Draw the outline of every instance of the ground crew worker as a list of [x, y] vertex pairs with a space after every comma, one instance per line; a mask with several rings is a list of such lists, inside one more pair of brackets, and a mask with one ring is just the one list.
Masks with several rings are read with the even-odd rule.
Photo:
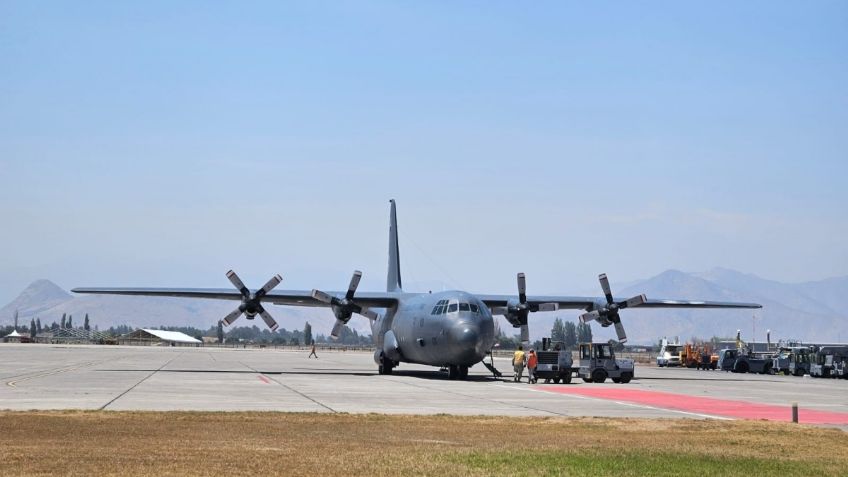
[[530, 348], [527, 359], [528, 377], [528, 383], [536, 383], [537, 381], [536, 375], [535, 373], [538, 362], [538, 358], [536, 354], [534, 349]]
[[316, 348], [315, 343], [313, 340], [311, 348], [311, 352], [308, 358], [311, 358], [313, 355], [317, 360], [318, 358], [318, 357], [316, 353]]
[[514, 382], [520, 382], [523, 372], [525, 364], [525, 354], [523, 351], [523, 347], [519, 345], [518, 349], [515, 352], [513, 357], [514, 377]]

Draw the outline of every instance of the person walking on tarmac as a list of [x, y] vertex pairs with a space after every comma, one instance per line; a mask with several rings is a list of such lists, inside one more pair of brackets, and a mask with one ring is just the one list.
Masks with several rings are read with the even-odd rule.
[[525, 354], [521, 345], [517, 349], [514, 354], [512, 363], [514, 368], [514, 382], [520, 382], [521, 380], [525, 364]]
[[536, 369], [538, 362], [538, 358], [536, 354], [534, 349], [530, 348], [527, 359], [528, 379], [528, 383], [537, 383]]
[[316, 348], [314, 340], [312, 342], [311, 351], [308, 357], [309, 358], [311, 358], [313, 355], [317, 360], [318, 358], [318, 357], [316, 353]]

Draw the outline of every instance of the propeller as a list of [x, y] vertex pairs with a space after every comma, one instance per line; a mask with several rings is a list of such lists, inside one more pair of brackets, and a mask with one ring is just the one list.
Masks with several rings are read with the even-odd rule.
[[518, 297], [518, 301], [510, 300], [506, 307], [496, 307], [492, 308], [492, 313], [502, 315], [515, 327], [521, 328], [521, 340], [523, 344], [529, 342], [529, 334], [528, 317], [530, 312], [547, 311], [556, 311], [558, 308], [558, 303], [528, 303], [526, 293], [526, 279], [524, 273], [517, 273]]
[[234, 322], [243, 314], [249, 319], [253, 319], [258, 313], [271, 331], [276, 331], [278, 325], [271, 315], [265, 310], [261, 303], [261, 299], [277, 286], [282, 281], [282, 277], [278, 275], [273, 276], [262, 288], [253, 293], [246, 287], [242, 281], [234, 271], [231, 270], [227, 272], [227, 277], [237, 290], [239, 290], [242, 296], [242, 302], [240, 306], [224, 317], [223, 321], [226, 326], [230, 326]]
[[342, 329], [351, 318], [353, 313], [355, 313], [365, 316], [371, 320], [377, 320], [378, 314], [367, 308], [361, 306], [354, 302], [354, 296], [362, 276], [362, 272], [357, 270], [353, 274], [347, 292], [343, 298], [339, 298], [322, 291], [314, 289], [312, 291], [312, 297], [319, 301], [330, 305], [336, 318], [336, 320], [330, 336], [334, 339], [338, 339]]
[[606, 274], [600, 274], [599, 280], [606, 299], [606, 304], [596, 305], [596, 309], [593, 310], [580, 316], [581, 323], [585, 323], [589, 321], [596, 320], [604, 327], [614, 325], [619, 342], [623, 343], [627, 341], [625, 330], [621, 321], [619, 311], [626, 308], [638, 306], [647, 303], [646, 296], [643, 294], [635, 296], [627, 300], [618, 302], [614, 300]]

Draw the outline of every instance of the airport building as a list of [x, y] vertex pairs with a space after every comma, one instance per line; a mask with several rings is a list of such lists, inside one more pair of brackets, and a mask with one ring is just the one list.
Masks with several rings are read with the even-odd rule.
[[118, 338], [118, 344], [125, 345], [167, 346], [198, 346], [202, 345], [202, 341], [181, 332], [173, 331], [167, 331], [152, 329], [139, 329]]

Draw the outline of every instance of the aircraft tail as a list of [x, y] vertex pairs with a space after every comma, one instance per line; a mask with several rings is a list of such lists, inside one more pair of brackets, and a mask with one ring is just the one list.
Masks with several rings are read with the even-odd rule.
[[387, 292], [402, 291], [402, 287], [400, 266], [396, 207], [394, 199], [390, 200], [391, 206], [390, 215], [389, 248], [387, 282]]

